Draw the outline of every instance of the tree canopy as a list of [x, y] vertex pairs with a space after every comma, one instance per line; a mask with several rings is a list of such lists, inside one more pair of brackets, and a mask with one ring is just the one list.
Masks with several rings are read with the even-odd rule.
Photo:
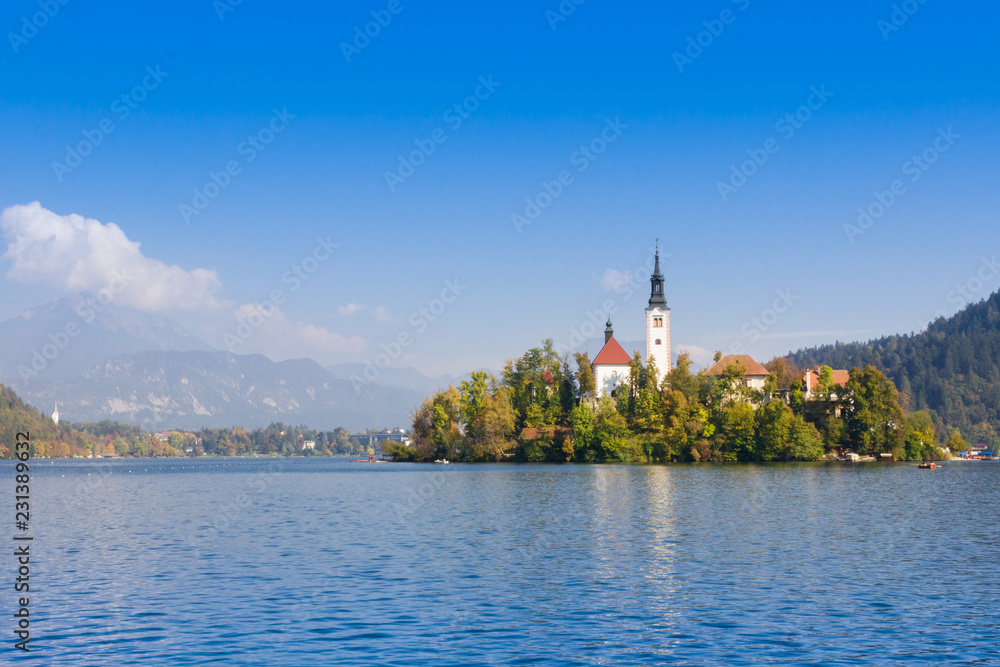
[[[834, 449], [846, 448], [861, 454], [889, 452], [899, 459], [940, 456], [932, 429], [928, 432], [924, 418], [906, 419], [894, 384], [874, 367], [853, 370], [848, 385], [835, 391], [830, 368], [820, 372], [821, 391], [817, 401], [804, 399], [799, 371], [784, 359], [779, 365], [782, 377], [762, 391], [749, 388], [744, 381], [745, 368], [733, 363], [716, 377], [692, 373], [689, 356], [680, 354], [676, 366], [659, 381], [654, 361], [644, 365], [638, 352], [631, 359], [626, 385], [612, 397], [595, 397], [589, 358], [584, 354], [574, 355], [576, 370], [571, 370], [569, 358], [560, 358], [549, 340], [508, 362], [499, 378], [484, 372], [473, 373], [468, 380], [428, 398], [413, 417], [414, 448], [395, 448], [399, 458], [409, 460], [564, 462], [691, 462], [706, 461], [729, 462], [818, 460]], [[921, 446], [906, 445], [915, 431]]]

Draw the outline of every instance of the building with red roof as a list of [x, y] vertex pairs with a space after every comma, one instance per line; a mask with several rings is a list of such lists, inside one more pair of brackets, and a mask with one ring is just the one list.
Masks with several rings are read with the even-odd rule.
[[734, 363], [742, 366], [744, 370], [744, 386], [758, 390], [763, 390], [765, 382], [770, 372], [749, 355], [745, 354], [732, 354], [723, 356], [720, 360], [704, 371], [705, 376], [721, 376], [725, 370], [730, 364]]
[[605, 332], [605, 344], [592, 363], [592, 369], [594, 373], [597, 396], [614, 396], [619, 386], [627, 381], [629, 377], [631, 357], [614, 338], [612, 324], [609, 317]]
[[[817, 365], [804, 373], [803, 380], [805, 394], [807, 399], [812, 400], [819, 398], [819, 384], [820, 366]], [[832, 369], [832, 380], [835, 387], [844, 387], [850, 379], [848, 370], [842, 370]], [[831, 399], [836, 400], [836, 394], [831, 394]]]

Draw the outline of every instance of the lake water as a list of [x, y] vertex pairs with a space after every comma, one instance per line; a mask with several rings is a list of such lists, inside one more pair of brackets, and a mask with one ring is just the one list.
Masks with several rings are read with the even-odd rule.
[[[996, 519], [1000, 465], [953, 462], [932, 471], [901, 464], [729, 466], [569, 466], [353, 464], [343, 459], [187, 459], [33, 462], [32, 661], [49, 665], [265, 665], [754, 664], [856, 665], [878, 663], [1000, 664], [996, 568], [1000, 544]], [[10, 619], [15, 593], [3, 585], [1, 660], [13, 658]], [[1, 475], [13, 478], [12, 462], [3, 462]], [[3, 578], [15, 568], [7, 556]]]

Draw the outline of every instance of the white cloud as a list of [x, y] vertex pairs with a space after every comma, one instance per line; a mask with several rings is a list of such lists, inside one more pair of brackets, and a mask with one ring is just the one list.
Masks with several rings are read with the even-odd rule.
[[344, 336], [322, 327], [291, 319], [276, 306], [264, 312], [255, 304], [243, 304], [234, 313], [221, 347], [238, 354], [260, 353], [276, 361], [299, 358], [311, 358], [323, 365], [354, 359], [367, 348], [366, 340], [358, 336]]
[[188, 271], [144, 256], [140, 251], [140, 244], [129, 240], [123, 231], [114, 223], [103, 223], [74, 214], [61, 216], [42, 207], [38, 201], [28, 204], [9, 207], [0, 214], [0, 227], [8, 248], [2, 257], [13, 262], [7, 278], [24, 283], [44, 283], [72, 292], [97, 293], [105, 289], [112, 291], [116, 303], [148, 311], [201, 309], [219, 306], [213, 295], [222, 286], [215, 271], [198, 268]]
[[347, 305], [338, 307], [338, 311], [339, 315], [345, 317], [353, 315], [360, 311], [364, 309], [363, 305], [352, 303], [348, 303]]
[[702, 347], [694, 345], [675, 344], [675, 349], [678, 354], [687, 352], [692, 362], [697, 366], [707, 368], [712, 364], [714, 356], [714, 352], [708, 350]]
[[616, 291], [626, 286], [631, 280], [631, 272], [627, 271], [623, 272], [608, 268], [605, 272], [601, 279], [601, 285], [603, 289], [610, 291]]
[[375, 319], [380, 322], [390, 322], [391, 318], [387, 310], [384, 306], [379, 306], [372, 311], [372, 314]]

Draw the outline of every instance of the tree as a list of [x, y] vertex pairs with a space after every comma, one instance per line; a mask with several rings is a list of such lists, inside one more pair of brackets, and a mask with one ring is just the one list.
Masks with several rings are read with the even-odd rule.
[[728, 403], [749, 401], [753, 399], [753, 390], [747, 387], [745, 382], [746, 368], [742, 361], [736, 360], [728, 363], [722, 373], [718, 376], [712, 389], [711, 400], [713, 409], [719, 410]]
[[873, 366], [869, 365], [863, 370], [855, 368], [850, 373], [850, 378], [843, 391], [843, 402], [844, 444], [853, 448], [860, 454], [871, 454], [885, 452], [901, 452], [908, 425], [898, 401], [898, 394], [894, 384]]
[[580, 396], [596, 396], [596, 382], [591, 363], [588, 353], [584, 352], [582, 353], [576, 353], [574, 356], [578, 369], [576, 374], [576, 378]]
[[820, 459], [824, 454], [825, 450], [822, 438], [815, 425], [805, 421], [801, 416], [793, 414], [789, 426], [790, 458], [794, 460], [810, 461]]
[[604, 460], [622, 460], [622, 454], [625, 448], [626, 441], [630, 435], [628, 425], [625, 419], [618, 411], [613, 403], [607, 399], [601, 399], [595, 425], [594, 436], [601, 453], [600, 458]]
[[756, 428], [754, 410], [747, 402], [737, 401], [726, 405], [722, 410], [715, 434], [715, 438], [720, 452], [724, 460], [744, 462], [758, 460], [759, 455], [756, 444]]
[[771, 374], [777, 389], [790, 389], [795, 381], [801, 381], [803, 375], [803, 371], [788, 359], [784, 357], [777, 357], [764, 365]]
[[486, 372], [476, 371], [470, 374], [470, 379], [461, 383], [459, 389], [461, 397], [461, 406], [463, 422], [467, 427], [475, 421], [476, 417], [486, 404], [488, 390], [487, 383], [490, 377]]
[[944, 445], [953, 453], [967, 450], [968, 446], [959, 429], [955, 429], [950, 435], [948, 440]]
[[690, 371], [691, 363], [690, 357], [688, 353], [684, 352], [678, 355], [675, 367], [668, 373], [665, 376], [662, 384], [664, 389], [668, 388], [672, 390], [680, 391], [688, 401], [697, 399], [699, 392], [699, 387], [701, 380], [700, 376], [692, 375]]
[[595, 432], [596, 422], [596, 415], [587, 403], [575, 407], [570, 416], [570, 422], [573, 434], [573, 440], [575, 444], [575, 455], [579, 460], [588, 461], [593, 461], [597, 460], [599, 452], [594, 448], [597, 443]]
[[829, 366], [825, 365], [820, 367], [818, 375], [818, 382], [816, 390], [817, 395], [820, 400], [829, 400], [836, 388], [836, 385], [833, 379], [833, 369]]
[[658, 432], [662, 427], [661, 399], [659, 390], [655, 383], [658, 373], [654, 360], [651, 356], [641, 377], [641, 387], [637, 394], [634, 405], [633, 430], [638, 433], [649, 433]]
[[460, 394], [452, 385], [446, 391], [436, 393], [433, 397], [426, 399], [414, 416], [413, 424], [414, 444], [419, 457], [426, 460], [454, 457], [459, 443], [462, 437], [459, 428], [462, 417], [462, 402]]
[[466, 425], [466, 443], [463, 447], [464, 453], [463, 458], [470, 460], [488, 460], [501, 461], [508, 457], [508, 450], [513, 444], [515, 417], [510, 398], [510, 388], [497, 386], [496, 381], [490, 376], [491, 385], [481, 409], [476, 414], [471, 422]]
[[790, 428], [793, 415], [790, 408], [780, 401], [770, 401], [759, 409], [756, 416], [757, 428], [757, 443], [760, 460], [766, 461], [787, 460], [791, 459], [790, 434]]

